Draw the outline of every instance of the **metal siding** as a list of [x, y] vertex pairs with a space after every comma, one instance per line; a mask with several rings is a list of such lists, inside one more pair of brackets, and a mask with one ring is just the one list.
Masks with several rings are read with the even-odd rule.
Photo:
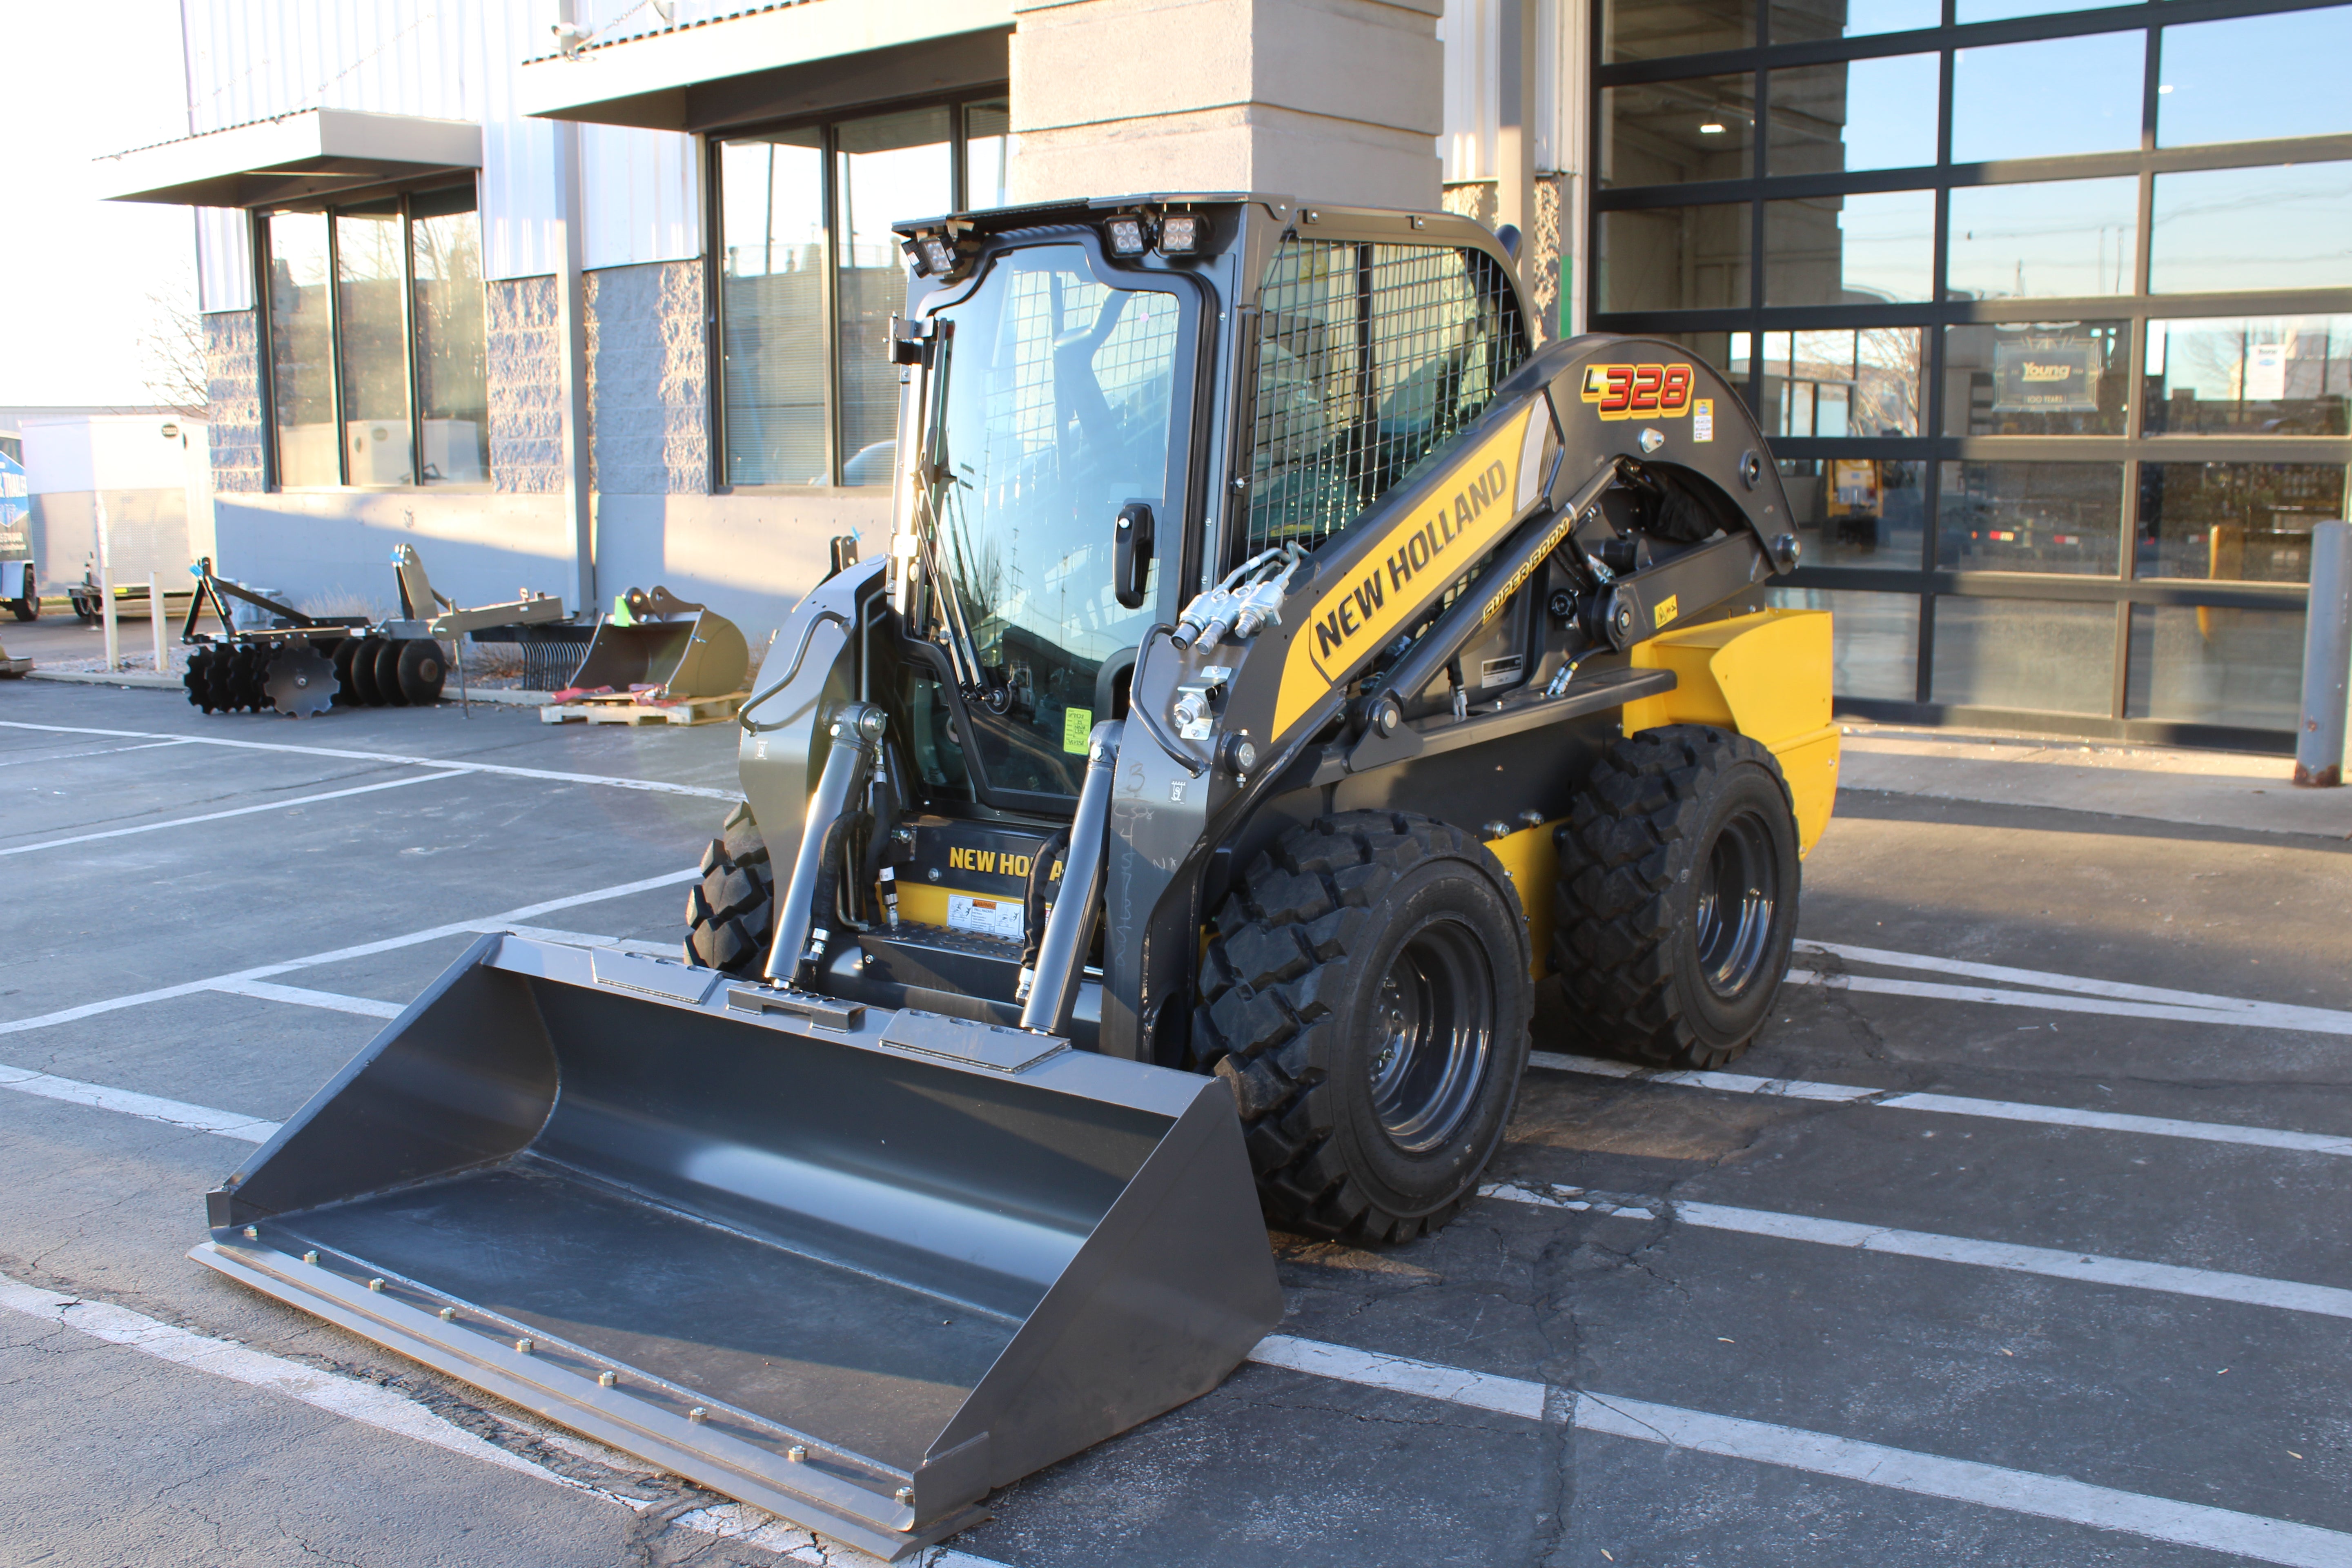
[[[1448, 0], [1439, 31], [1444, 48], [1444, 132], [1438, 142], [1444, 183], [1453, 184], [1494, 177], [1498, 174], [1500, 6], [1496, 0]], [[1538, 174], [1561, 170], [1580, 141], [1569, 121], [1561, 88], [1569, 47], [1583, 49], [1582, 38], [1563, 37], [1563, 16], [1579, 17], [1584, 11], [1571, 0], [1521, 0], [1535, 6], [1535, 95], [1529, 111], [1533, 162]]]
[[243, 209], [201, 208], [194, 208], [197, 251], [198, 310], [205, 313], [248, 310], [254, 306], [254, 277], [247, 215]]
[[583, 126], [585, 196], [583, 264], [592, 268], [664, 260], [691, 259], [700, 254], [700, 223], [697, 187], [695, 138], [683, 134], [599, 126]]

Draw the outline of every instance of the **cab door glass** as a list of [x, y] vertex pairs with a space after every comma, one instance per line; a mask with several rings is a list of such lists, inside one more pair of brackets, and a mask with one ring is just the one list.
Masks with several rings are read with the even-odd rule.
[[[1087, 738], [1094, 722], [1112, 717], [1119, 672], [1154, 616], [1160, 577], [1180, 552], [1179, 469], [1171, 477], [1181, 343], [1191, 341], [1184, 306], [1174, 292], [1113, 288], [1097, 279], [1083, 249], [1066, 244], [1022, 249], [997, 258], [971, 295], [938, 312], [947, 324], [934, 510], [943, 561], [1003, 710], [968, 701], [976, 763], [995, 789], [1074, 796], [1084, 773]], [[1114, 592], [1114, 551], [1118, 513], [1134, 501], [1152, 509], [1157, 547], [1140, 607], [1123, 608]]]

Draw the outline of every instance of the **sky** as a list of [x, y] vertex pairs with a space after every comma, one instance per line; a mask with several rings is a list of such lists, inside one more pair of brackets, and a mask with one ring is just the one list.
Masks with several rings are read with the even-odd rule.
[[9, 211], [8, 240], [0, 249], [0, 405], [147, 405], [157, 400], [148, 389], [141, 341], [158, 315], [150, 294], [177, 292], [194, 303], [194, 224], [187, 207], [100, 201], [94, 157], [187, 134], [186, 93], [177, 0], [0, 0], [0, 61], [7, 61], [7, 115], [0, 137], [0, 191]]

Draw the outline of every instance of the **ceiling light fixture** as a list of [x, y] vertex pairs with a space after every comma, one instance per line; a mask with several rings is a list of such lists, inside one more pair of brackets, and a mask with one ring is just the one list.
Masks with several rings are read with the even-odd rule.
[[1701, 124], [1698, 129], [1702, 134], [1722, 134], [1726, 130], [1726, 126], [1719, 122], [1706, 122]]

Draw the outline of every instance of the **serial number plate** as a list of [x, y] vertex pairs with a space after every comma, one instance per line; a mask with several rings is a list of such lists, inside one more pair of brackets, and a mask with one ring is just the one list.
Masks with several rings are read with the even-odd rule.
[[980, 898], [953, 892], [949, 897], [948, 921], [950, 928], [1015, 941], [1021, 940], [1024, 934], [1023, 907], [1020, 900]]

